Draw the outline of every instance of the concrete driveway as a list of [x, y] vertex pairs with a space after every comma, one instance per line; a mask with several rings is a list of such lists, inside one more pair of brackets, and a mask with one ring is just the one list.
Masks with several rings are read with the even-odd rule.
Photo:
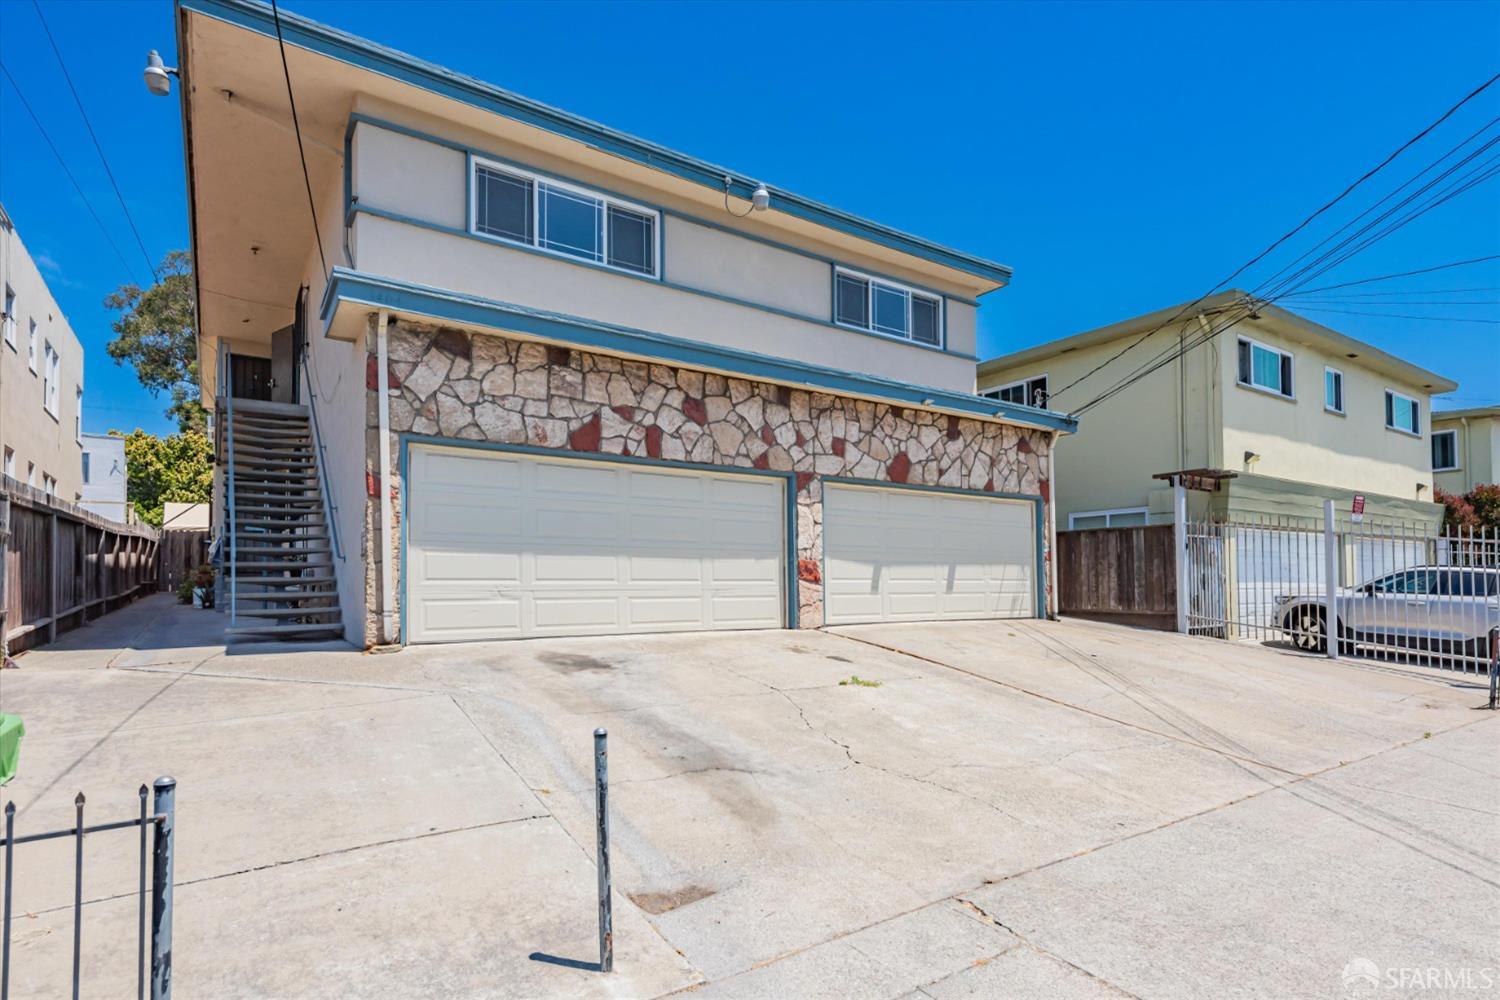
[[[960, 997], [1286, 997], [1434, 995], [1410, 982], [1437, 970], [1448, 984], [1500, 982], [1500, 729], [1477, 686], [1435, 671], [1348, 664], [1267, 649], [1076, 622], [1004, 622], [546, 641], [417, 648], [382, 656], [342, 650], [225, 654], [216, 618], [156, 598], [106, 618], [0, 675], [0, 704], [27, 719], [21, 776], [4, 792], [17, 803], [20, 832], [71, 825], [73, 794], [86, 790], [92, 819], [133, 815], [137, 784], [167, 772], [180, 779], [175, 981], [181, 997], [509, 996]], [[65, 995], [71, 941], [72, 843], [18, 847], [13, 995]], [[131, 835], [99, 834], [88, 841], [84, 938], [86, 993], [110, 997], [134, 990], [135, 844]], [[607, 978], [590, 968], [595, 956], [591, 731], [610, 730], [617, 972]], [[1343, 972], [1359, 958], [1374, 963], [1382, 982], [1366, 991]]]

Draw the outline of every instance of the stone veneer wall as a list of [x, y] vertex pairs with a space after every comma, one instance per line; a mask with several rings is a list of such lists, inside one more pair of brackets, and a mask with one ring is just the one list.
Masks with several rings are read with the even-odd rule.
[[[399, 319], [388, 323], [392, 476], [397, 476], [401, 432], [551, 448], [581, 454], [608, 454], [795, 473], [799, 627], [822, 626], [822, 476], [832, 476], [1041, 496], [1050, 505], [1049, 432], [576, 350], [498, 335], [476, 334]], [[377, 396], [369, 394], [367, 539], [375, 538], [379, 521]], [[368, 643], [376, 641], [378, 563], [367, 557]], [[367, 389], [378, 387], [374, 317], [368, 337]], [[399, 525], [393, 524], [387, 554], [399, 553]], [[390, 484], [397, 520], [400, 515], [400, 482]], [[1047, 596], [1051, 593], [1050, 555], [1044, 554]]]

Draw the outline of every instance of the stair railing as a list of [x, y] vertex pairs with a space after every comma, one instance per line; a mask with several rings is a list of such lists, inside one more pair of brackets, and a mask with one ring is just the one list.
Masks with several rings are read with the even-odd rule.
[[227, 497], [226, 504], [228, 525], [229, 549], [230, 628], [235, 627], [237, 615], [237, 539], [238, 534], [235, 507], [235, 461], [234, 434], [235, 428], [233, 406], [233, 397], [232, 392], [225, 397], [227, 454]]
[[307, 387], [308, 406], [313, 437], [315, 444], [319, 489], [324, 508], [327, 513], [327, 525], [334, 553], [340, 563], [345, 560], [338, 532], [337, 506], [326, 466], [326, 454], [320, 431], [313, 380], [307, 363], [309, 353], [304, 345], [302, 372], [304, 382]]

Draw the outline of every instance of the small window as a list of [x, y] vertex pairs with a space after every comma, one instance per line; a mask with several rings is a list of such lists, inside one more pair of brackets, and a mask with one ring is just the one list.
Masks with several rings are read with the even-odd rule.
[[1241, 337], [1238, 342], [1238, 380], [1240, 384], [1276, 394], [1288, 398], [1294, 398], [1292, 364], [1292, 355]]
[[1343, 414], [1344, 408], [1343, 373], [1337, 369], [1325, 368], [1325, 409], [1332, 413]]
[[15, 454], [12, 448], [7, 447], [4, 449], [3, 462], [3, 474], [7, 477], [14, 478], [15, 474]]
[[14, 350], [17, 346], [16, 333], [16, 297], [14, 291], [7, 285], [4, 290], [3, 337], [4, 343]]
[[34, 462], [27, 462], [27, 468], [26, 485], [29, 487], [35, 487], [35, 475], [36, 471]]
[[50, 342], [45, 342], [45, 353], [43, 377], [43, 398], [44, 408], [55, 418], [58, 414], [58, 391], [59, 357]]
[[1091, 511], [1069, 514], [1069, 530], [1075, 530], [1145, 526], [1148, 522], [1148, 510], [1144, 507], [1101, 511]]
[[942, 346], [941, 300], [909, 288], [840, 269], [835, 269], [834, 321], [840, 324], [933, 346]]
[[1419, 405], [1416, 399], [1391, 390], [1385, 390], [1385, 424], [1387, 428], [1415, 435], [1420, 434]]
[[606, 195], [536, 176], [522, 170], [474, 161], [472, 232], [629, 272], [655, 277], [658, 271], [659, 215], [654, 211], [619, 201]]
[[991, 398], [1018, 405], [1046, 408], [1048, 401], [1048, 382], [1046, 374], [1022, 380], [985, 391], [981, 395], [986, 398]]
[[37, 373], [37, 359], [38, 327], [35, 319], [31, 319], [29, 323], [28, 346], [28, 363], [31, 373]]
[[83, 444], [81, 427], [82, 423], [83, 391], [80, 387], [75, 387], [75, 440], [80, 446]]
[[1457, 430], [1446, 430], [1433, 432], [1431, 438], [1433, 471], [1451, 471], [1458, 468], [1456, 442]]
[[90, 462], [91, 454], [86, 451], [82, 453], [82, 481], [85, 485], [90, 483]]
[[43, 478], [43, 490], [46, 496], [51, 497], [56, 494], [57, 480], [50, 475], [44, 473]]

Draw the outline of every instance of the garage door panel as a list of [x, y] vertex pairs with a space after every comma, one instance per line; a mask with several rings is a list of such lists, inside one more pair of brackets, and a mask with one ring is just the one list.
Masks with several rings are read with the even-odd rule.
[[825, 620], [830, 624], [901, 620], [932, 620], [995, 617], [1030, 617], [1034, 612], [1034, 507], [1025, 501], [908, 490], [857, 487], [830, 483], [824, 489]]
[[450, 641], [542, 635], [606, 634], [643, 631], [781, 627], [785, 615], [784, 490], [781, 479], [659, 469], [565, 457], [526, 456], [417, 445], [410, 455], [407, 578], [409, 641]]

